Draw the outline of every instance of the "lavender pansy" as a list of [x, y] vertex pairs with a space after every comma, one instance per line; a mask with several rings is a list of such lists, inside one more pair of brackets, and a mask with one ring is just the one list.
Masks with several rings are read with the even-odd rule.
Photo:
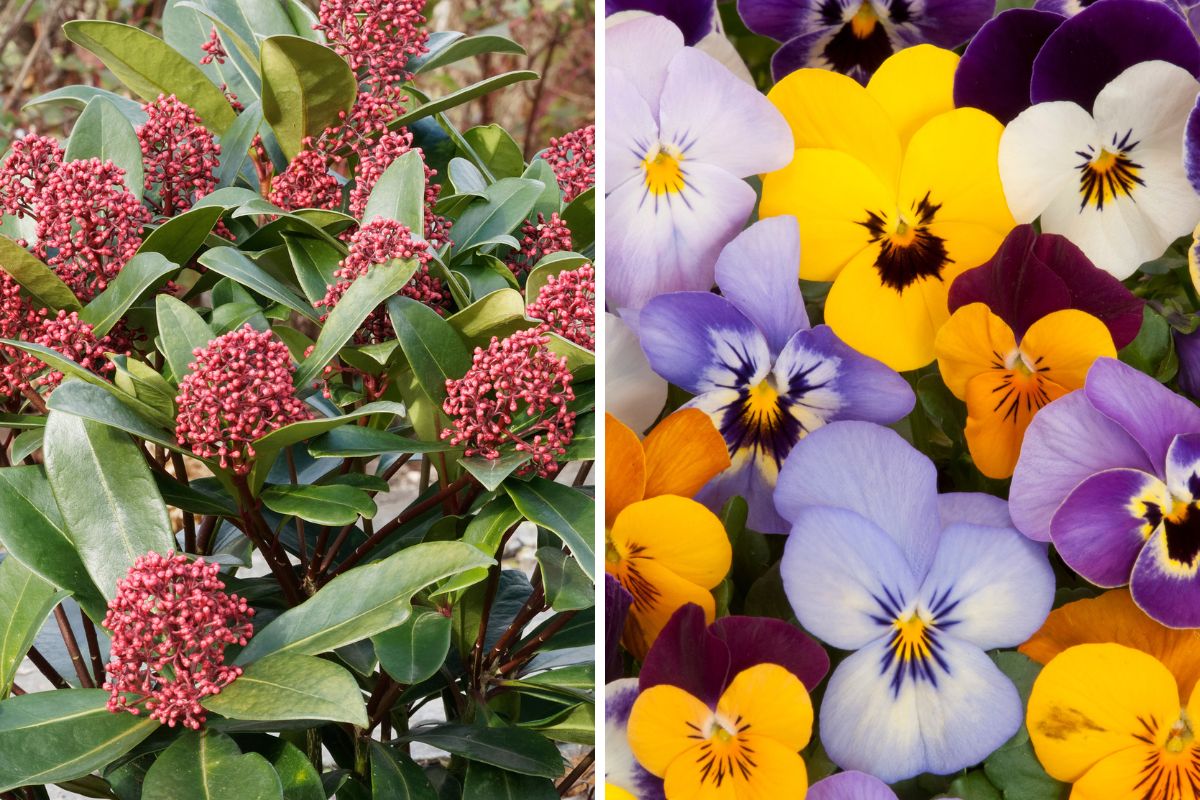
[[845, 345], [826, 325], [810, 328], [795, 270], [800, 254], [798, 226], [792, 216], [759, 220], [724, 248], [716, 265], [716, 279], [723, 296], [702, 292], [672, 293], [655, 298], [640, 312], [639, 325], [642, 345], [656, 373], [696, 396], [687, 405], [705, 411], [725, 438], [733, 465], [706, 485], [696, 499], [716, 509], [737, 494], [749, 503], [749, 527], [764, 532], [784, 532], [788, 526], [772, 506], [772, 494], [781, 466], [796, 443], [812, 431], [836, 419], [854, 419], [891, 423], [905, 416], [915, 404], [910, 386], [895, 371]]
[[[611, 310], [640, 309], [651, 297], [669, 291], [710, 289], [717, 253], [743, 226], [755, 203], [755, 192], [743, 178], [783, 167], [793, 155], [792, 133], [776, 108], [712, 57], [686, 45], [678, 28], [663, 18], [646, 16], [613, 26], [607, 32], [607, 194], [606, 206], [608, 275], [607, 298]], [[734, 147], [729, 143], [753, 140], [754, 147]]]
[[[846, 771], [827, 777], [810, 786], [806, 800], [896, 800], [897, 796], [888, 785], [873, 776], [858, 771]], [[955, 800], [953, 797], [945, 800]]]
[[892, 430], [865, 422], [835, 422], [811, 434], [796, 448], [780, 475], [775, 505], [793, 525], [781, 565], [784, 588], [802, 626], [829, 645], [852, 652], [831, 674], [820, 711], [821, 740], [831, 759], [843, 768], [861, 770], [891, 783], [925, 772], [948, 774], [983, 760], [1019, 729], [1024, 711], [1017, 690], [984, 651], [1021, 644], [1041, 625], [1052, 605], [1055, 583], [1045, 549], [1006, 524], [996, 498], [938, 496], [936, 467]]
[[864, 83], [887, 58], [900, 49], [917, 44], [928, 43], [951, 49], [968, 40], [991, 16], [994, 6], [993, 0], [738, 0], [738, 11], [748, 28], [755, 32], [784, 43], [772, 59], [772, 70], [776, 81], [802, 67], [824, 68], [844, 73]]
[[1200, 408], [1133, 368], [1113, 359], [1098, 359], [1089, 372], [1085, 389], [1051, 404], [1030, 424], [1011, 488], [1012, 515], [1019, 528], [1032, 539], [1051, 540], [1066, 563], [1091, 582], [1109, 588], [1129, 583], [1134, 601], [1152, 618], [1169, 627], [1200, 627]]
[[640, 11], [664, 17], [679, 28], [684, 38], [684, 43], [689, 46], [695, 46], [714, 30], [714, 21], [716, 8], [714, 0], [605, 0], [605, 15], [609, 16], [628, 11]]
[[605, 780], [607, 784], [626, 791], [638, 800], [665, 800], [663, 779], [653, 775], [640, 765], [634, 756], [629, 744], [628, 735], [629, 718], [640, 691], [638, 678], [625, 678], [608, 683], [605, 688]]

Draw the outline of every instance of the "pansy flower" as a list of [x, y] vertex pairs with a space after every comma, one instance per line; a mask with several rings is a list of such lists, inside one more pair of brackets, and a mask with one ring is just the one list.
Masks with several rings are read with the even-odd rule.
[[714, 0], [605, 0], [605, 16], [609, 17], [625, 12], [638, 11], [660, 16], [665, 18], [678, 27], [687, 46], [695, 46], [713, 31], [716, 17], [716, 5]]
[[836, 422], [813, 433], [798, 446], [783, 468], [776, 494], [776, 507], [793, 525], [781, 565], [784, 588], [803, 628], [834, 647], [852, 652], [832, 671], [820, 710], [821, 741], [831, 759], [842, 768], [860, 770], [892, 782], [927, 772], [946, 775], [983, 760], [1020, 728], [1023, 707], [1016, 688], [984, 651], [1021, 644], [1041, 625], [1052, 605], [1055, 582], [1045, 549], [1012, 529], [1003, 500], [983, 494], [937, 494], [937, 472], [932, 462], [889, 429], [863, 422]]
[[1038, 235], [1030, 225], [1015, 227], [990, 262], [960, 275], [951, 289], [949, 303], [953, 314], [937, 335], [936, 348], [941, 375], [955, 396], [967, 403], [966, 439], [975, 465], [989, 478], [1011, 477], [1027, 425], [1041, 408], [1066, 393], [1082, 387], [1088, 369], [1097, 356], [1116, 357], [1116, 351], [1134, 339], [1142, 323], [1142, 303], [1116, 279], [1092, 265], [1080, 250], [1062, 237], [1051, 234]]
[[1083, 391], [1069, 394], [1042, 410], [1028, 427], [1010, 492], [1011, 513], [1019, 529], [1032, 539], [1051, 540], [1064, 561], [1079, 574], [1098, 586], [1115, 587], [1130, 583], [1133, 600], [1150, 616], [1168, 627], [1200, 627], [1200, 409], [1142, 372], [1113, 359], [1100, 358], [1091, 366]]
[[[873, 776], [857, 771], [846, 771], [832, 775], [817, 782], [810, 787], [805, 800], [897, 800], [897, 795], [889, 786]], [[955, 800], [953, 797], [945, 800]]]
[[887, 58], [901, 49], [924, 42], [951, 49], [968, 40], [992, 15], [994, 8], [992, 0], [819, 0], [738, 0], [738, 13], [751, 31], [784, 43], [772, 58], [772, 70], [776, 81], [802, 67], [834, 70], [865, 83]]
[[1098, 266], [1120, 279], [1128, 278], [1143, 262], [1159, 257], [1175, 239], [1191, 231], [1200, 215], [1200, 197], [1192, 189], [1182, 163], [1184, 128], [1200, 87], [1190, 72], [1165, 61], [1150, 61], [1131, 66], [1100, 91], [1091, 112], [1073, 102], [1043, 102], [1022, 112], [1005, 130], [1000, 144], [999, 165], [1005, 193], [1018, 222], [1031, 222], [1040, 216], [1042, 230], [1067, 236]]
[[1200, 75], [1200, 46], [1175, 4], [1161, 0], [1052, 0], [1035, 4], [1034, 8], [1008, 9], [983, 26], [968, 45], [954, 79], [955, 104], [979, 108], [1008, 123], [1032, 104], [1067, 99], [1090, 111], [1101, 89], [1130, 67], [1146, 61], [1166, 61], [1187, 70], [1191, 75]]
[[802, 248], [798, 274], [807, 280], [834, 281], [825, 307], [825, 321], [846, 344], [901, 371], [922, 368], [934, 359], [934, 335], [948, 317], [947, 292], [955, 276], [988, 260], [1014, 224], [1001, 185], [996, 159], [1003, 126], [979, 109], [953, 109], [952, 84], [957, 55], [927, 45], [907, 49], [888, 59], [865, 88], [844, 76], [820, 70], [799, 70], [778, 83], [768, 95], [791, 124], [797, 149], [791, 165], [764, 177], [761, 216], [794, 215], [799, 219]]
[[[605, 720], [604, 737], [606, 797], [631, 797], [637, 800], [664, 800], [663, 779], [659, 776], [653, 775], [639, 763], [631, 750], [628, 735], [629, 718], [640, 692], [638, 678], [624, 678], [607, 683], [605, 687]], [[613, 788], [626, 794], [610, 794]]]
[[791, 135], [777, 110], [753, 87], [743, 82], [715, 59], [686, 45], [678, 28], [662, 17], [644, 16], [613, 26], [607, 32], [607, 174], [606, 214], [607, 296], [610, 309], [639, 308], [659, 292], [708, 289], [712, 286], [714, 264], [720, 248], [743, 227], [756, 201], [755, 190], [742, 179], [786, 165], [792, 150]]
[[839, 418], [891, 423], [903, 417], [914, 407], [914, 394], [905, 380], [888, 367], [849, 348], [826, 325], [810, 328], [795, 269], [800, 257], [800, 235], [793, 217], [759, 220], [725, 247], [716, 264], [716, 281], [723, 295], [700, 292], [670, 293], [655, 298], [640, 312], [639, 323], [642, 345], [656, 373], [697, 396], [687, 404], [708, 414], [726, 442], [733, 466], [708, 484], [696, 499], [716, 509], [737, 494], [748, 500], [750, 528], [766, 532], [784, 532], [788, 526], [775, 511], [771, 496], [782, 464], [799, 439], [821, 426]]
[[1200, 786], [1200, 746], [1195, 727], [1200, 715], [1200, 688], [1182, 695], [1171, 672], [1155, 656], [1118, 644], [1082, 644], [1066, 650], [1048, 663], [1035, 680], [1029, 702], [1027, 724], [1033, 747], [1046, 772], [1056, 779], [1074, 784], [1070, 797], [1100, 800], [1136, 798], [1155, 800], [1196, 800]]
[[704, 413], [686, 408], [667, 417], [641, 442], [633, 431], [612, 416], [606, 414], [606, 570], [633, 596], [622, 640], [627, 650], [640, 660], [676, 609], [693, 602], [701, 607], [710, 621], [715, 615], [715, 601], [710, 591], [724, 579], [731, 565], [731, 545], [721, 521], [704, 506], [690, 499], [707, 481], [730, 464], [723, 440]]

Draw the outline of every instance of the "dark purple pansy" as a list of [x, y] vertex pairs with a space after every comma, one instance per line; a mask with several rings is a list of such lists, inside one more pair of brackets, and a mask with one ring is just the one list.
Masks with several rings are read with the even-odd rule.
[[864, 84], [888, 56], [905, 47], [925, 43], [951, 48], [968, 40], [993, 15], [994, 0], [808, 0], [738, 0], [738, 13], [752, 31], [784, 43], [773, 58], [772, 69], [776, 81], [799, 68], [810, 67], [829, 69], [847, 74]]
[[639, 677], [640, 691], [662, 684], [675, 685], [714, 707], [724, 691], [737, 674], [755, 665], [766, 663], [778, 664], [796, 675], [811, 692], [829, 670], [829, 659], [823, 648], [798, 628], [778, 619], [741, 616], [725, 617], [706, 627], [703, 610], [698, 605], [688, 604], [676, 611], [648, 653]]
[[605, 574], [605, 629], [606, 651], [606, 676], [608, 680], [614, 680], [622, 675], [622, 660], [619, 645], [624, 628], [627, 615], [632, 603], [632, 595], [611, 575]]
[[1180, 389], [1194, 400], [1200, 399], [1200, 328], [1190, 333], [1174, 332], [1174, 340], [1176, 352], [1179, 360], [1178, 379]]
[[1018, 340], [1034, 322], [1055, 311], [1077, 309], [1096, 317], [1106, 325], [1118, 350], [1128, 344], [1136, 337], [1143, 320], [1142, 302], [1118, 280], [1092, 264], [1082, 251], [1062, 235], [1037, 233], [1031, 225], [1019, 225], [1011, 231], [991, 260], [960, 275], [949, 290], [949, 308], [951, 312], [971, 303], [982, 302], [1010, 326]]
[[686, 45], [693, 46], [713, 31], [715, 4], [712, 0], [605, 0], [605, 12], [607, 17], [623, 11], [642, 11], [664, 17], [674, 23], [682, 31]]
[[954, 102], [957, 107], [974, 107], [988, 112], [1006, 124], [1030, 105], [1030, 84], [1035, 60], [1047, 39], [1066, 20], [1063, 15], [1032, 9], [1017, 8], [1005, 11], [983, 26], [968, 46], [959, 63], [954, 77]]

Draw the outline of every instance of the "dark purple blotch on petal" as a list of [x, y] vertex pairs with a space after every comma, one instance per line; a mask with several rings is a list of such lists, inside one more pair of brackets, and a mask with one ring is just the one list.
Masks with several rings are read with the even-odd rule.
[[686, 45], [693, 46], [713, 31], [715, 4], [712, 0], [605, 0], [605, 12], [607, 17], [623, 11], [642, 11], [664, 17], [676, 25], [683, 34]]
[[1048, 37], [1061, 25], [1065, 18], [1058, 14], [1022, 8], [1006, 10], [983, 26], [967, 47], [957, 67], [954, 82], [954, 102], [957, 107], [974, 107], [988, 112], [1006, 124], [1030, 105], [1030, 85], [1034, 61]]
[[1169, 6], [1155, 0], [1100, 0], [1065, 22], [1047, 40], [1034, 62], [1031, 84], [1031, 100], [1036, 103], [1060, 100], [1074, 101], [1090, 112], [1096, 97], [1105, 86], [1129, 67], [1145, 61], [1162, 60], [1178, 65], [1195, 76], [1200, 76], [1200, 44], [1184, 19]]
[[606, 680], [610, 681], [622, 677], [622, 659], [619, 645], [623, 632], [628, 612], [632, 604], [632, 595], [611, 575], [605, 574], [605, 630], [606, 652]]
[[949, 292], [949, 308], [951, 312], [971, 303], [982, 302], [1011, 327], [1019, 340], [1033, 323], [1050, 313], [1066, 309], [1076, 309], [1095, 316], [1107, 326], [1117, 348], [1122, 348], [1135, 338], [1142, 324], [1143, 303], [1118, 280], [1094, 265], [1080, 249], [1064, 237], [1054, 234], [1038, 234], [1031, 225], [1019, 225], [1010, 232], [992, 259], [979, 267], [966, 271], [956, 279]]
[[1185, 130], [1184, 141], [1184, 164], [1187, 176], [1194, 190], [1200, 194], [1200, 98], [1190, 113]]

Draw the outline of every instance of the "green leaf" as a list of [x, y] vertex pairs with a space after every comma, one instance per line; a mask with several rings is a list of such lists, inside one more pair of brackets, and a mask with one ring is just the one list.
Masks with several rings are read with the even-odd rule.
[[477, 762], [468, 762], [463, 794], [463, 800], [556, 800], [559, 796], [553, 782], [547, 778], [520, 774], [503, 770]]
[[276, 513], [294, 516], [322, 525], [341, 526], [352, 524], [361, 516], [367, 519], [373, 518], [378, 510], [377, 505], [368, 493], [358, 488], [342, 485], [281, 485], [268, 487], [260, 495], [265, 505]]
[[459, 463], [484, 486], [487, 491], [494, 491], [510, 476], [518, 469], [531, 460], [532, 456], [527, 452], [520, 451], [503, 454], [498, 459], [489, 459], [479, 456], [459, 459]]
[[455, 330], [430, 307], [412, 298], [397, 295], [388, 301], [389, 314], [401, 348], [411, 367], [419, 385], [438, 406], [446, 398], [446, 381], [461, 378], [470, 367], [472, 357]]
[[540, 77], [535, 71], [519, 70], [500, 74], [475, 83], [444, 96], [427, 102], [412, 109], [391, 122], [388, 127], [392, 130], [410, 125], [418, 120], [444, 112], [489, 93], [513, 84], [524, 81], [536, 80]]
[[[429, 43], [429, 53], [408, 61], [407, 68], [415, 74], [425, 73], [464, 59], [488, 53], [496, 53], [524, 55], [526, 51], [519, 44], [503, 36], [491, 35], [462, 36], [454, 32], [436, 32], [431, 35]], [[438, 41], [440, 36], [450, 40], [443, 45]]]
[[370, 749], [372, 800], [437, 800], [437, 794], [423, 770], [405, 754], [392, 751], [377, 742], [371, 742]]
[[221, 139], [221, 147], [220, 166], [217, 173], [218, 187], [232, 186], [236, 181], [244, 165], [249, 157], [252, 144], [264, 121], [261, 102], [255, 101], [246, 107], [238, 116], [235, 122]]
[[593, 187], [575, 197], [563, 212], [562, 217], [567, 224], [572, 236], [573, 249], [581, 253], [590, 253], [595, 239], [595, 219], [596, 213], [595, 188]]
[[161, 294], [156, 297], [157, 322], [162, 342], [162, 351], [177, 382], [189, 373], [188, 364], [193, 362], [193, 350], [207, 345], [214, 337], [213, 331], [194, 309], [169, 294]]
[[595, 603], [593, 583], [580, 567], [577, 561], [558, 548], [552, 547], [541, 547], [535, 553], [541, 569], [546, 596], [555, 611], [579, 610], [592, 607]]
[[950, 784], [948, 791], [954, 796], [963, 800], [1004, 800], [999, 790], [989, 782], [984, 772], [980, 770], [974, 770], [958, 777]]
[[484, 197], [483, 193], [487, 186], [487, 181], [478, 168], [472, 162], [460, 157], [450, 159], [447, 170], [450, 181], [457, 194], [463, 195], [472, 194]]
[[521, 178], [504, 178], [484, 189], [484, 199], [471, 204], [455, 223], [450, 232], [455, 251], [459, 253], [496, 236], [510, 233], [519, 227], [529, 216], [534, 204], [544, 188], [540, 182]]
[[283, 790], [278, 774], [266, 759], [257, 754], [242, 754], [234, 740], [224, 734], [207, 731], [184, 731], [157, 759], [146, 774], [140, 800], [222, 800], [235, 797], [241, 800], [282, 800]]
[[347, 425], [338, 428], [312, 441], [309, 445], [309, 454], [315, 457], [367, 457], [392, 453], [420, 453], [443, 452], [454, 449], [444, 442], [427, 442], [368, 427]]
[[57, 411], [51, 411], [47, 423], [44, 450], [47, 475], [68, 532], [85, 566], [103, 595], [110, 599], [115, 596], [117, 583], [138, 558], [150, 551], [165, 553], [176, 547], [166, 510], [139, 448], [123, 433], [101, 424]]
[[512, 289], [501, 289], [487, 295], [461, 311], [449, 317], [447, 321], [459, 334], [468, 347], [487, 346], [492, 336], [503, 338], [518, 330], [528, 328], [531, 324], [524, 316], [525, 306], [520, 293]]
[[531, 219], [536, 217], [539, 213], [548, 219], [552, 213], [561, 211], [562, 201], [562, 192], [559, 186], [556, 174], [548, 161], [536, 156], [523, 171], [521, 177], [538, 181], [542, 183], [544, 187], [541, 193], [535, 202], [531, 215]]
[[325, 297], [329, 286], [338, 281], [334, 273], [339, 267], [339, 263], [345, 254], [336, 247], [325, 240], [306, 236], [301, 234], [287, 232], [280, 234], [286, 245], [298, 283], [311, 303], [316, 303]]
[[160, 726], [144, 715], [114, 714], [106, 709], [109, 693], [101, 689], [71, 689], [34, 693], [0, 701], [0, 791], [8, 791], [21, 786], [40, 785], [79, 778], [106, 766], [129, 751]]
[[168, 0], [162, 11], [161, 21], [164, 41], [191, 61], [197, 64], [215, 85], [224, 85], [244, 102], [257, 101], [261, 88], [260, 82], [249, 67], [249, 63], [256, 60], [255, 53], [248, 59], [240, 51], [241, 41], [231, 44], [232, 34], [221, 26], [222, 42], [231, 53], [231, 58], [226, 59], [224, 64], [211, 60], [206, 65], [199, 62], [208, 54], [202, 49], [214, 27], [214, 21], [208, 13], [199, 9], [190, 3], [179, 0]]
[[153, 101], [160, 95], [174, 95], [195, 110], [207, 128], [219, 135], [223, 134], [234, 121], [235, 115], [224, 94], [198, 67], [157, 37], [129, 25], [97, 20], [74, 20], [62, 25], [67, 38], [95, 54], [125, 85], [144, 100]]
[[486, 728], [452, 723], [412, 731], [403, 738], [417, 741], [442, 749], [471, 761], [477, 761], [521, 774], [552, 778], [560, 776], [563, 771], [562, 757], [554, 744], [541, 735], [515, 727]]
[[139, 248], [138, 253], [160, 253], [169, 261], [179, 265], [186, 265], [205, 242], [223, 213], [223, 209], [217, 205], [192, 209], [168, 220], [149, 233]]
[[372, 311], [395, 294], [410, 280], [417, 267], [416, 260], [402, 261], [396, 260], [370, 268], [368, 272], [355, 280], [330, 313], [323, 326], [312, 352], [295, 373], [293, 384], [302, 391], [308, 390], [330, 361], [351, 338]]
[[525, 288], [525, 297], [526, 303], [533, 303], [537, 298], [540, 291], [548, 282], [549, 277], [565, 271], [575, 270], [584, 265], [592, 263], [589, 259], [575, 252], [561, 251], [546, 255], [536, 264], [527, 277]]
[[463, 133], [463, 137], [496, 178], [520, 177], [525, 167], [524, 158], [520, 148], [508, 132], [498, 125], [494, 123], [489, 125], [471, 128]]
[[425, 587], [464, 570], [489, 565], [494, 562], [473, 547], [462, 542], [432, 542], [414, 545], [382, 560], [352, 569], [334, 579], [301, 605], [285, 612], [256, 633], [236, 663], [247, 664], [276, 652], [293, 652], [310, 655], [325, 652], [370, 637], [401, 624], [411, 615], [411, 597]]
[[573, 436], [566, 453], [560, 460], [564, 462], [596, 459], [595, 441], [596, 437], [595, 431], [596, 416], [594, 412], [580, 413], [577, 417]]
[[98, 96], [90, 100], [73, 127], [64, 155], [64, 161], [71, 161], [97, 158], [102, 161], [111, 161], [125, 172], [124, 179], [125, 185], [133, 196], [140, 199], [144, 192], [144, 174], [141, 148], [132, 124], [120, 109], [104, 96]]
[[382, 217], [402, 223], [418, 236], [424, 236], [425, 194], [425, 180], [424, 163], [419, 152], [414, 150], [406, 153], [395, 159], [380, 177], [370, 193], [363, 215], [363, 220], [369, 221], [377, 217]]
[[0, 561], [0, 698], [6, 697], [11, 689], [18, 668], [50, 613], [68, 593], [59, 591], [12, 556]]
[[348, 723], [360, 727], [366, 727], [368, 720], [362, 693], [352, 675], [337, 664], [317, 657], [292, 653], [278, 653], [249, 665], [241, 676], [217, 694], [203, 701], [202, 706], [229, 719], [258, 721], [323, 720]]
[[95, 336], [103, 336], [116, 324], [130, 307], [140, 298], [142, 294], [162, 281], [166, 276], [179, 269], [178, 265], [169, 261], [159, 253], [148, 252], [135, 255], [121, 270], [117, 276], [104, 291], [87, 304], [80, 314], [81, 319], [92, 324]]
[[20, 562], [51, 584], [71, 592], [92, 620], [102, 620], [106, 612], [106, 602], [89, 575], [67, 532], [49, 485], [40, 467], [24, 466], [0, 469], [0, 542], [13, 559]]
[[1178, 370], [1178, 358], [1175, 352], [1170, 324], [1147, 304], [1143, 310], [1143, 323], [1136, 338], [1118, 353], [1120, 360], [1162, 382], [1170, 380]]
[[53, 310], [65, 309], [69, 310], [81, 308], [79, 302], [71, 290], [57, 275], [53, 270], [7, 236], [0, 236], [0, 267], [16, 281], [37, 306], [43, 306]]
[[151, 442], [182, 453], [189, 452], [181, 448], [172, 434], [150, 421], [115, 394], [97, 385], [69, 379], [51, 394], [48, 404], [49, 409], [67, 413], [119, 429]]
[[233, 280], [249, 289], [289, 308], [314, 321], [318, 320], [319, 316], [310, 304], [257, 265], [239, 250], [229, 247], [221, 247], [208, 250], [198, 259], [199, 263], [217, 273]]
[[535, 478], [528, 482], [509, 481], [504, 486], [517, 508], [526, 518], [558, 535], [567, 546], [589, 579], [595, 581], [594, 553], [592, 542], [595, 514], [593, 499], [580, 491], [543, 478]]
[[27, 457], [41, 448], [45, 429], [37, 428], [23, 431], [11, 440], [9, 457], [10, 463], [19, 464]]
[[253, 746], [253, 750], [266, 758], [272, 765], [281, 780], [284, 800], [326, 800], [320, 774], [301, 750], [287, 741], [270, 737], [261, 737], [263, 739], [243, 740], [243, 747]]
[[381, 665], [391, 677], [401, 684], [415, 685], [435, 675], [445, 661], [450, 649], [452, 622], [451, 618], [435, 610], [420, 610], [415, 612], [403, 624], [374, 636], [372, 640]]
[[595, 744], [595, 705], [590, 699], [560, 710], [544, 718], [535, 720], [524, 720], [518, 724], [523, 727], [539, 731], [548, 737], [556, 741], [586, 745]]
[[70, 85], [42, 94], [26, 102], [22, 110], [26, 110], [43, 105], [62, 105], [82, 111], [93, 98], [103, 97], [111, 101], [134, 126], [147, 122], [147, 116], [140, 103], [105, 89], [84, 85]]
[[340, 113], [349, 111], [354, 103], [358, 89], [354, 74], [344, 59], [328, 47], [297, 36], [278, 35], [267, 38], [261, 45], [261, 71], [263, 82], [262, 106], [264, 118], [274, 132], [285, 155], [290, 160], [300, 152], [304, 137], [318, 137], [326, 128], [335, 124]]

